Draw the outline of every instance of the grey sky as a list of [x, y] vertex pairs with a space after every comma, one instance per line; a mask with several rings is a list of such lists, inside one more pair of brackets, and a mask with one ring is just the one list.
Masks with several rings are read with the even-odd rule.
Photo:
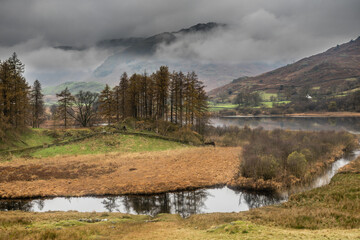
[[288, 62], [323, 51], [336, 44], [346, 42], [360, 35], [360, 0], [271, 0], [254, 0], [250, 1], [238, 0], [126, 0], [0, 0], [0, 59], [5, 59], [14, 51], [18, 52], [19, 57], [27, 66], [33, 78], [36, 72], [62, 70], [72, 72], [90, 72], [106, 58], [106, 53], [97, 51], [93, 49], [84, 53], [63, 53], [50, 47], [58, 45], [91, 45], [100, 40], [105, 39], [138, 36], [148, 36], [166, 31], [174, 31], [197, 24], [213, 21], [230, 24], [229, 30], [219, 32], [207, 39], [185, 39], [169, 46], [163, 46], [157, 53], [158, 57], [176, 58], [195, 56], [200, 61], [243, 62]]

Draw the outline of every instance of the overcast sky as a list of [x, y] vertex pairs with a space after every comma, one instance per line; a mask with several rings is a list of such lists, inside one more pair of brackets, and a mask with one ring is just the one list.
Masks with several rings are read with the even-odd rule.
[[225, 0], [100, 0], [0, 0], [0, 59], [7, 59], [15, 50], [27, 67], [28, 76], [35, 77], [36, 73], [45, 72], [50, 76], [60, 70], [77, 74], [90, 72], [106, 58], [106, 53], [93, 49], [80, 53], [67, 53], [52, 48], [52, 46], [63, 45], [89, 46], [102, 39], [143, 36], [148, 36], [167, 31], [174, 31], [200, 23], [213, 22], [226, 23], [232, 26], [226, 31], [220, 31], [208, 39], [185, 39], [181, 42], [159, 49], [157, 55], [170, 57], [195, 56], [200, 60], [230, 62], [291, 62], [303, 57], [321, 52], [332, 46], [354, 39], [360, 35], [360, 0], [265, 0], [261, 1]]

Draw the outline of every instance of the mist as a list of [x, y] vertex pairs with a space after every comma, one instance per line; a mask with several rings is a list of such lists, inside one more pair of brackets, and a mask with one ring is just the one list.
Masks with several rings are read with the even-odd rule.
[[[169, 65], [173, 70], [198, 71], [200, 76], [205, 82], [212, 78], [209, 85], [216, 86], [242, 75], [260, 73], [326, 50], [332, 47], [358, 37], [360, 33], [359, 1], [353, 0], [338, 1], [332, 0], [324, 1], [320, 0], [307, 2], [292, 0], [260, 1], [238, 1], [232, 0], [218, 1], [210, 0], [188, 1], [168, 1], [163, 0], [147, 1], [143, 0], [127, 1], [106, 0], [102, 1], [91, 0], [87, 1], [26, 0], [20, 1], [2, 0], [0, 11], [0, 59], [5, 60], [15, 51], [26, 66], [25, 76], [29, 82], [39, 79], [44, 85], [52, 85], [66, 81], [101, 81], [113, 84], [118, 81], [119, 74], [125, 71], [145, 71], [152, 72], [162, 64]], [[220, 28], [205, 34], [192, 34], [178, 37], [175, 42], [158, 46], [154, 55], [149, 58], [140, 58], [119, 64], [111, 75], [100, 79], [94, 77], [94, 70], [110, 56], [117, 53], [95, 47], [96, 43], [105, 39], [136, 37], [147, 37], [164, 32], [173, 32], [200, 23], [211, 22], [227, 24], [227, 28]], [[53, 47], [66, 46], [80, 47], [86, 49], [81, 51], [65, 51]], [[210, 72], [205, 75], [205, 69], [212, 64], [217, 65], [215, 76]], [[253, 66], [264, 66], [257, 69]], [[224, 68], [223, 72], [217, 71]]]

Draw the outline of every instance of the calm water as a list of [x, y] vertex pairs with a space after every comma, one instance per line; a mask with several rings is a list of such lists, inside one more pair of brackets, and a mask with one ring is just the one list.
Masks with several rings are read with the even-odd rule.
[[[159, 213], [179, 213], [183, 218], [193, 214], [219, 212], [233, 212], [246, 211], [250, 209], [268, 205], [278, 204], [288, 199], [288, 193], [285, 193], [280, 196], [268, 195], [257, 193], [252, 193], [241, 191], [235, 191], [223, 186], [223, 188], [203, 189], [192, 191], [176, 192], [145, 196], [138, 195], [126, 196], [88, 197], [73, 197], [67, 198], [61, 197], [50, 199], [9, 200], [0, 200], [0, 210], [4, 211], [13, 210], [32, 211], [36, 212], [55, 211], [66, 211], [73, 210], [81, 212], [89, 212], [93, 211], [102, 212], [118, 212], [136, 214], [145, 214], [154, 216]], [[329, 183], [330, 179], [334, 176], [338, 169], [348, 163], [356, 157], [360, 155], [360, 151], [357, 151], [352, 154], [336, 161], [328, 171], [322, 176], [315, 180], [309, 188], [318, 187]]]
[[314, 131], [329, 130], [341, 131], [342, 130], [352, 132], [350, 133], [360, 134], [360, 117], [224, 117], [220, 118], [211, 118], [211, 124], [214, 126], [236, 126], [243, 127], [246, 125], [252, 128], [261, 127], [267, 130], [277, 129], [275, 128], [294, 130], [310, 130]]

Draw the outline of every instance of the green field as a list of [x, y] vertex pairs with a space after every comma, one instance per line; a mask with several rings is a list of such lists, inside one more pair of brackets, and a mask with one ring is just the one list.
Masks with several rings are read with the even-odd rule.
[[273, 97], [277, 98], [279, 96], [275, 93], [270, 93], [264, 92], [260, 92], [260, 95], [263, 101], [266, 102], [270, 101], [270, 98]]
[[59, 146], [55, 146], [47, 148], [40, 149], [35, 151], [30, 154], [33, 157], [48, 157], [60, 155], [75, 155], [94, 154], [114, 152], [136, 152], [157, 151], [180, 148], [189, 146], [181, 143], [159, 139], [140, 136], [117, 134], [110, 135], [104, 135], [96, 136], [77, 142], [72, 143], [65, 145]]
[[212, 112], [217, 112], [221, 110], [227, 110], [236, 109], [238, 106], [238, 104], [226, 103], [221, 103], [217, 104], [210, 102], [209, 105], [209, 111]]
[[275, 102], [261, 102], [261, 106], [262, 105], [266, 108], [272, 108], [274, 104], [287, 104], [291, 102], [292, 101], [279, 101]]
[[13, 150], [37, 146], [41, 145], [45, 143], [50, 143], [55, 140], [54, 138], [46, 134], [45, 133], [46, 130], [42, 129], [23, 129], [23, 130], [17, 133], [11, 132], [13, 133], [7, 133], [6, 136], [2, 142], [0, 139], [0, 151], [3, 150]]

